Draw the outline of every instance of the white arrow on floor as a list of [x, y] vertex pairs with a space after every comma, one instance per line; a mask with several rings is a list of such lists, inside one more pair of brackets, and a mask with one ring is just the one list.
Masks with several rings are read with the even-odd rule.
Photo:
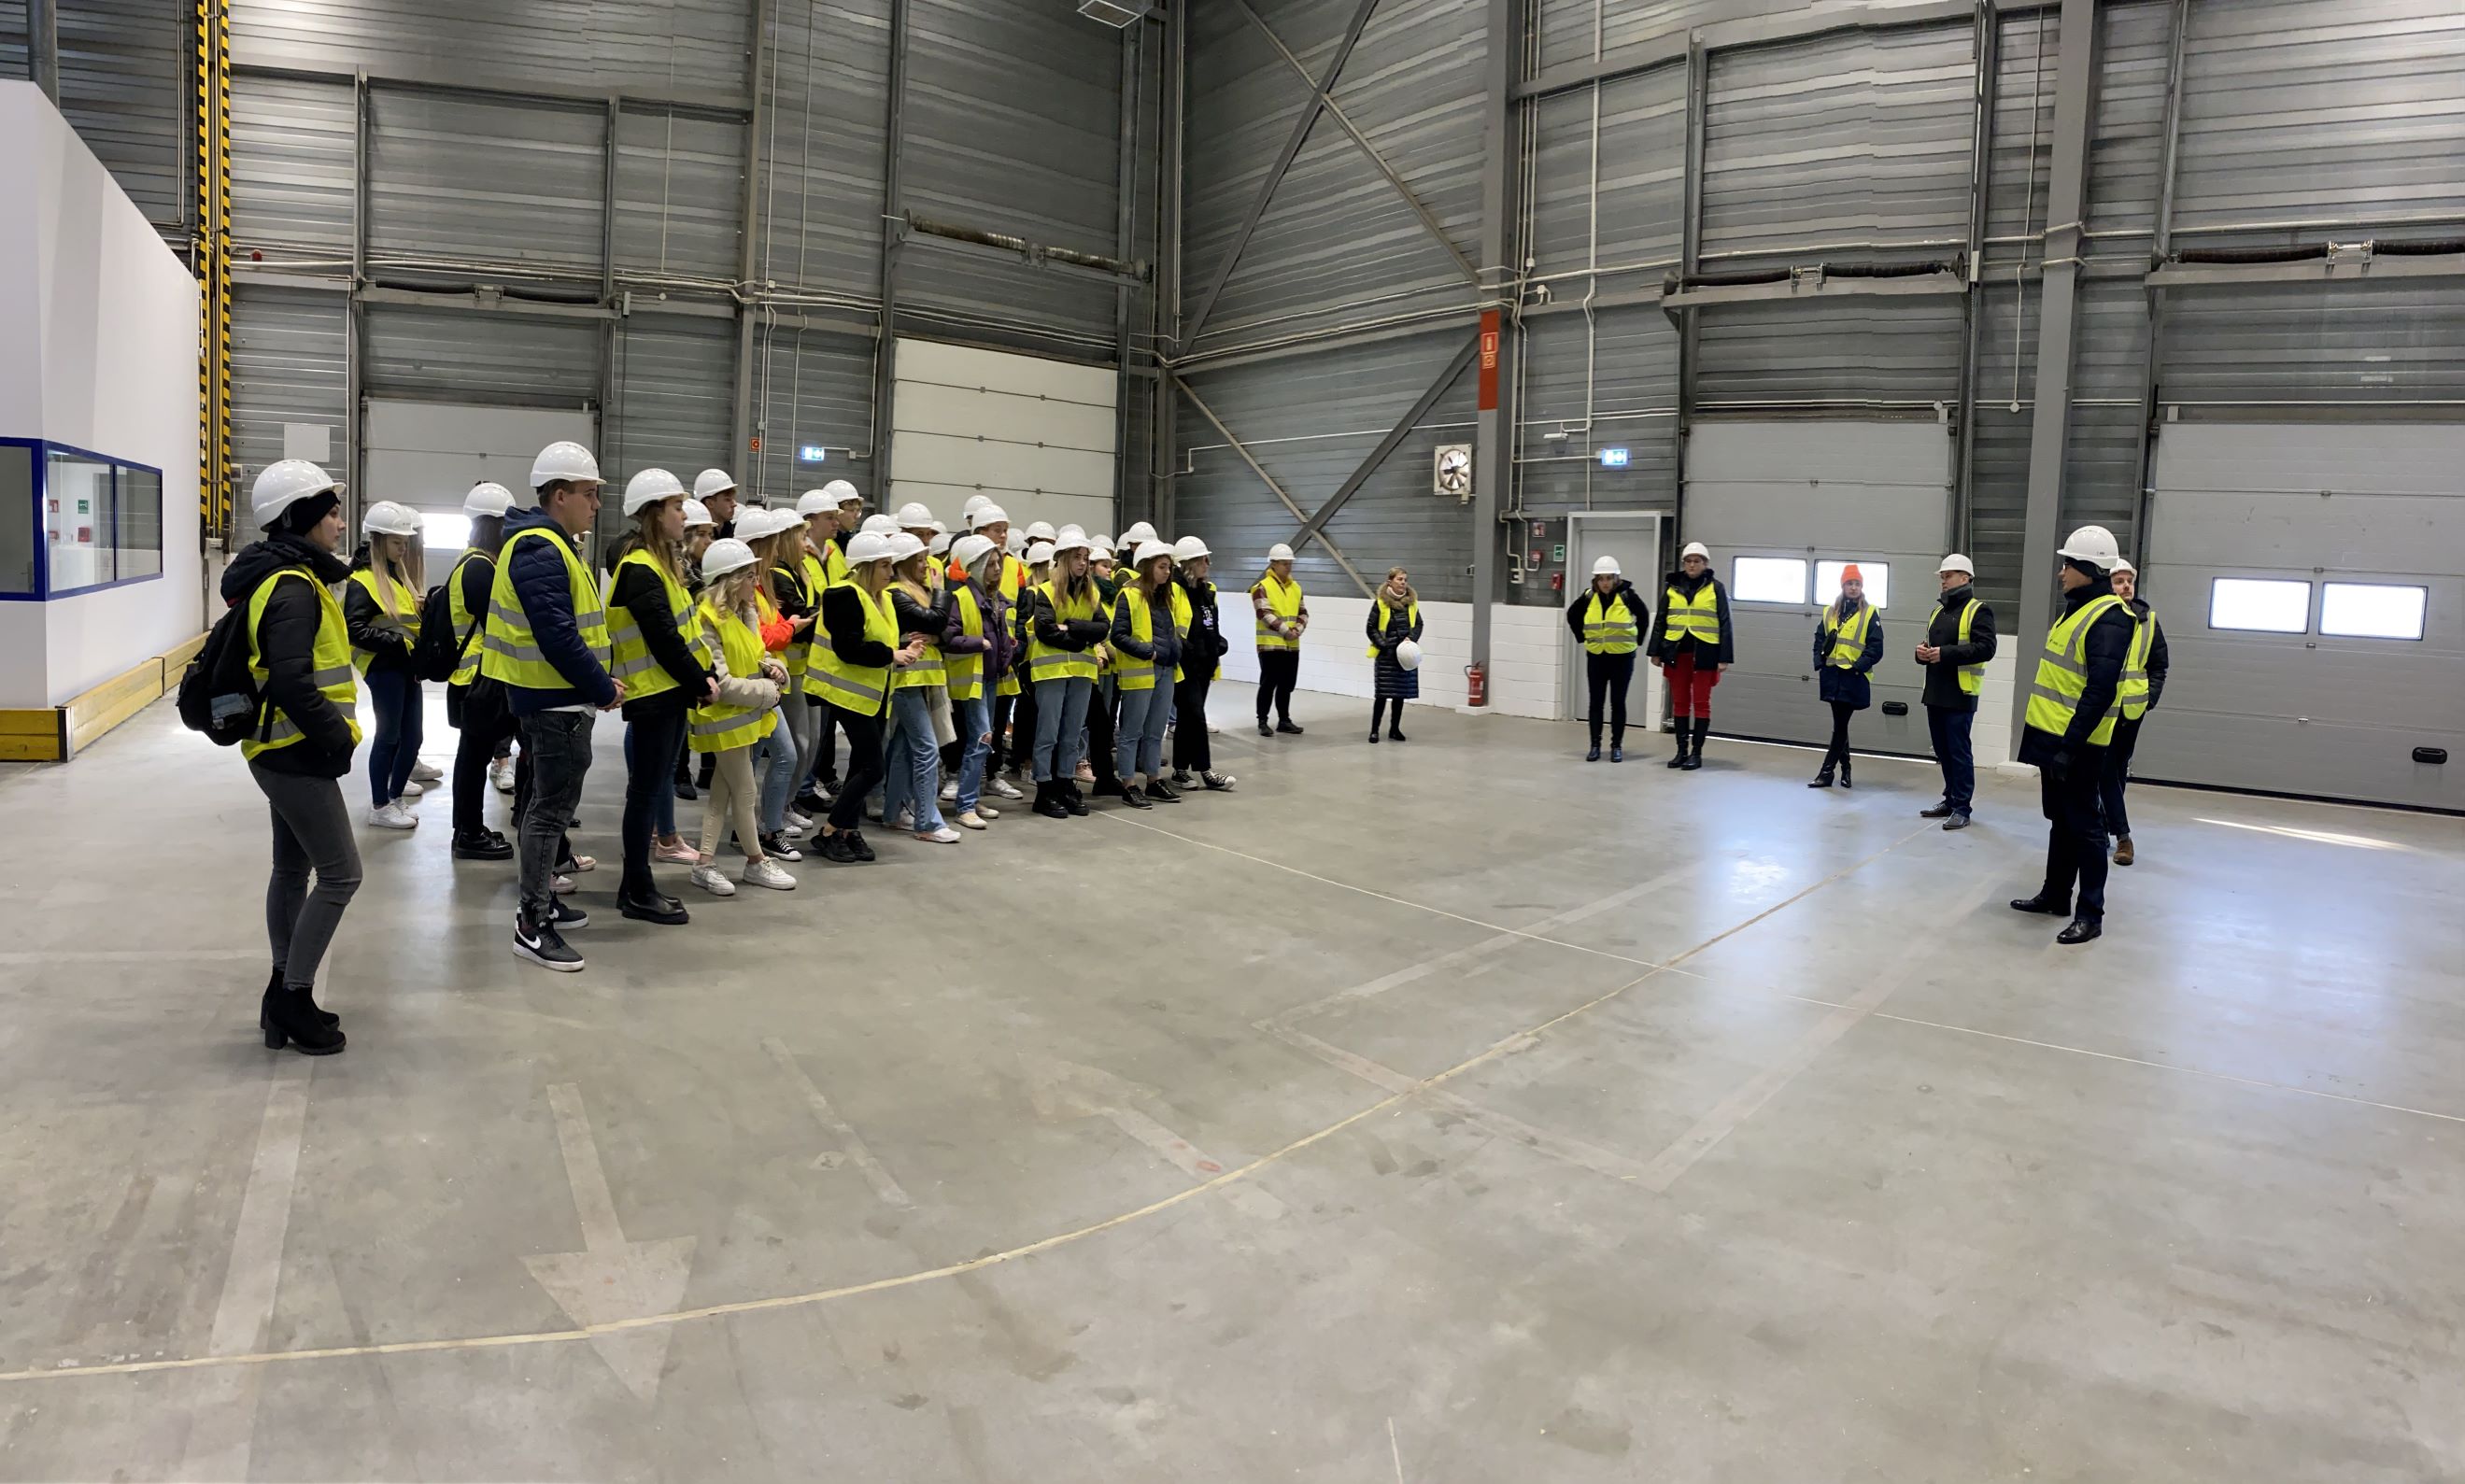
[[[524, 1257], [532, 1275], [580, 1328], [673, 1312], [681, 1305], [696, 1242], [692, 1236], [629, 1243], [620, 1227], [577, 1086], [558, 1083], [547, 1090], [585, 1244], [585, 1251]], [[594, 1349], [636, 1397], [647, 1404], [655, 1397], [673, 1330], [659, 1325], [590, 1336]]]
[[[1020, 1052], [1020, 1062], [1036, 1114], [1044, 1119], [1101, 1118], [1202, 1183], [1224, 1173], [1224, 1165], [1133, 1105], [1157, 1095], [1153, 1091], [1093, 1068], [1030, 1052]], [[1248, 1215], [1272, 1220], [1285, 1213], [1280, 1201], [1246, 1181], [1223, 1187], [1227, 1200]]]

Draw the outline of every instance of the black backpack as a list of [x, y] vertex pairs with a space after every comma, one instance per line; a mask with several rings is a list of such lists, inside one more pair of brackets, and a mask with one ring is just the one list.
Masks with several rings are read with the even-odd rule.
[[187, 666], [177, 691], [176, 705], [183, 724], [219, 746], [233, 746], [256, 733], [263, 697], [250, 669], [252, 643], [248, 631], [250, 603], [233, 604], [211, 629], [201, 651]]
[[429, 588], [421, 606], [420, 633], [408, 661], [415, 677], [424, 681], [447, 680], [458, 666], [473, 635], [484, 620], [483, 612], [474, 612], [469, 625], [457, 632], [451, 624], [451, 587], [456, 577], [450, 575], [446, 583]]

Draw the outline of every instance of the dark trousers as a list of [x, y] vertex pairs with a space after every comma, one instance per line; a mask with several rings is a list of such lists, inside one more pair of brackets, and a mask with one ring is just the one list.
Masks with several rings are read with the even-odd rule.
[[1175, 718], [1172, 752], [1174, 771], [1209, 772], [1212, 768], [1210, 741], [1208, 731], [1206, 706], [1212, 680], [1211, 674], [1187, 677], [1175, 685]]
[[989, 727], [991, 738], [985, 768], [988, 781], [1008, 764], [1010, 748], [1005, 740], [1018, 698], [996, 695], [989, 697], [988, 706]]
[[1087, 709], [1088, 746], [1085, 755], [1096, 776], [1097, 785], [1100, 789], [1118, 784], [1119, 778], [1115, 764], [1116, 723], [1119, 702], [1118, 683], [1110, 676], [1099, 676], [1094, 685]]
[[401, 795], [415, 764], [424, 739], [424, 709], [421, 684], [408, 670], [391, 666], [373, 666], [362, 678], [363, 687], [370, 697], [375, 716], [375, 728], [368, 751], [366, 766], [373, 805], [381, 807]]
[[544, 711], [522, 718], [522, 761], [528, 767], [530, 786], [518, 818], [521, 907], [536, 924], [553, 917], [550, 879], [555, 866], [566, 857], [565, 832], [580, 799], [591, 760], [591, 740], [595, 719], [593, 712]]
[[685, 736], [689, 715], [679, 693], [674, 705], [641, 706], [629, 721], [628, 767], [621, 830], [623, 862], [620, 896], [640, 902], [655, 893], [650, 865], [657, 802], [662, 793], [673, 803], [674, 764]]
[[884, 779], [882, 749], [884, 723], [881, 716], [860, 716], [831, 704], [827, 709], [834, 714], [849, 742], [848, 764], [828, 818], [834, 832], [860, 829], [865, 799]]
[[1628, 722], [1628, 700], [1636, 656], [1631, 652], [1623, 653], [1587, 653], [1588, 717], [1590, 742], [1599, 744], [1606, 700], [1613, 745], [1621, 743]]
[[2050, 898], [2073, 898], [2076, 881], [2076, 913], [2081, 918], [2101, 919], [2109, 862], [2099, 797], [2107, 748], [2082, 747], [2074, 750], [2069, 765], [2058, 778], [2040, 766], [2041, 809], [2050, 823], [2044, 893]]
[[1851, 756], [1848, 725], [1856, 709], [1851, 702], [1834, 700], [1830, 703], [1832, 720], [1832, 732], [1823, 765], [1827, 772], [1837, 764], [1847, 763]]
[[811, 757], [807, 771], [808, 777], [815, 783], [830, 786], [834, 793], [839, 778], [835, 731], [841, 724], [840, 712], [829, 703], [819, 703], [815, 720]]
[[454, 831], [456, 836], [477, 836], [485, 833], [483, 808], [490, 789], [487, 768], [519, 731], [506, 706], [501, 685], [480, 678], [468, 685], [448, 689], [449, 719], [460, 729], [452, 776]]
[[[1010, 733], [1010, 769], [1016, 772], [1029, 773], [1033, 765], [1038, 720], [1039, 699], [1033, 685], [1024, 686], [1020, 694], [1008, 699], [1011, 702]], [[1001, 729], [997, 712], [995, 729], [997, 742]]]
[[[346, 906], [361, 883], [362, 871], [349, 815], [337, 780], [284, 774], [251, 764], [251, 775], [268, 800], [272, 828], [272, 867], [264, 907], [273, 969], [291, 992], [309, 992]], [[316, 883], [313, 892], [308, 885], [312, 870]]]
[[2108, 836], [2126, 837], [2131, 833], [2125, 804], [2125, 790], [2137, 740], [2143, 719], [2119, 719], [2100, 779], [2100, 799], [2103, 827]]
[[1975, 784], [1975, 768], [1970, 738], [1975, 715], [1973, 710], [1927, 706], [1926, 711], [1932, 748], [1943, 777], [1943, 801], [1957, 813], [1965, 817], [1971, 812]]
[[1256, 701], [1257, 719], [1262, 725], [1268, 719], [1271, 703], [1279, 721], [1289, 723], [1291, 699], [1298, 679], [1299, 657], [1298, 650], [1262, 650], [1257, 651], [1260, 673]]

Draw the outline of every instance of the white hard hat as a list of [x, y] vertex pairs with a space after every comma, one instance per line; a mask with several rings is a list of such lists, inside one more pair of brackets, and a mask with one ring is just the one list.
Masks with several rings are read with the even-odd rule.
[[936, 556], [946, 554], [951, 548], [951, 538], [947, 532], [936, 533], [926, 549]]
[[1092, 550], [1088, 538], [1075, 527], [1065, 527], [1062, 533], [1058, 534], [1054, 543], [1055, 554], [1072, 549]]
[[556, 481], [601, 482], [600, 471], [594, 456], [580, 444], [569, 441], [558, 441], [545, 447], [536, 458], [531, 470], [530, 484], [535, 491]]
[[363, 535], [379, 535], [409, 536], [420, 533], [421, 518], [407, 506], [389, 500], [379, 500], [369, 505], [364, 513], [362, 527]]
[[[779, 520], [781, 514], [763, 507], [751, 507], [740, 513], [734, 523], [735, 539], [748, 543], [766, 540], [776, 535], [784, 528]], [[791, 517], [788, 523], [794, 523]]]
[[888, 553], [895, 563], [903, 563], [926, 550], [925, 544], [914, 535], [903, 530], [886, 539], [889, 549]]
[[1115, 550], [1120, 550], [1121, 544], [1109, 535], [1098, 532], [1090, 537], [1091, 546], [1099, 546]]
[[796, 514], [805, 518], [833, 510], [834, 502], [825, 489], [816, 489], [804, 492], [798, 498], [795, 505]]
[[1294, 550], [1289, 544], [1279, 543], [1271, 546], [1267, 553], [1267, 561], [1271, 563], [1277, 562], [1288, 562], [1296, 560]]
[[2112, 567], [2111, 572], [2115, 574], [2133, 574], [2136, 578], [2137, 570], [2134, 565], [2127, 559], [2118, 559]]
[[2057, 555], [2069, 560], [2081, 562], [2110, 571], [2121, 559], [2118, 543], [2111, 531], [2100, 525], [2087, 525], [2076, 529], [2062, 547], [2058, 548]]
[[467, 494], [462, 505], [463, 514], [475, 518], [492, 517], [502, 518], [513, 508], [515, 501], [511, 492], [500, 484], [483, 481], [474, 486]]
[[859, 533], [851, 539], [845, 554], [850, 564], [859, 565], [892, 557], [894, 538], [870, 531]]
[[702, 555], [700, 562], [700, 571], [705, 582], [713, 582], [725, 575], [753, 565], [757, 560], [747, 542], [735, 538], [722, 538], [711, 543]]
[[862, 533], [889, 536], [898, 533], [899, 527], [896, 519], [884, 514], [877, 514], [866, 518], [859, 528]]
[[1680, 555], [1681, 563], [1685, 557], [1700, 556], [1708, 562], [1710, 558], [1709, 550], [1701, 542], [1689, 542], [1682, 549]]
[[1171, 558], [1174, 554], [1174, 547], [1151, 537], [1138, 544], [1133, 564], [1142, 567], [1156, 558]]
[[989, 497], [980, 493], [969, 497], [963, 505], [963, 520], [971, 520], [981, 508], [991, 502]]
[[988, 538], [973, 534], [960, 538], [952, 544], [951, 553], [962, 567], [972, 570], [978, 562], [994, 551], [996, 545]]
[[1197, 559], [1211, 557], [1211, 552], [1202, 539], [1191, 536], [1180, 539], [1173, 548], [1176, 559], [1184, 564]]
[[1099, 535], [1089, 539], [1088, 547], [1093, 557], [1099, 560], [1113, 560], [1117, 555], [1117, 549], [1109, 538]]
[[683, 504], [685, 527], [708, 526], [715, 527], [717, 522], [705, 504], [699, 499], [688, 498]]
[[1013, 529], [1008, 536], [1004, 543], [1007, 553], [1013, 556], [1020, 556], [1027, 550], [1028, 544], [1027, 537], [1023, 532]]
[[992, 524], [1009, 522], [1010, 517], [1003, 508], [987, 498], [966, 515], [970, 529], [980, 529]]
[[1622, 568], [1616, 557], [1610, 555], [1604, 555], [1595, 560], [1592, 569], [1592, 575], [1596, 577], [1602, 575], [1622, 576]]
[[1125, 545], [1135, 546], [1141, 543], [1156, 540], [1158, 536], [1156, 528], [1148, 521], [1142, 521], [1135, 523], [1122, 534], [1121, 541]]
[[1055, 534], [1056, 544], [1062, 541], [1074, 537], [1085, 540], [1090, 536], [1082, 526], [1073, 523], [1064, 523]]
[[1946, 556], [1939, 565], [1938, 572], [1958, 572], [1973, 576], [1975, 571], [1973, 565], [1967, 556], [1958, 553], [1953, 553]]
[[685, 491], [676, 475], [664, 469], [651, 468], [636, 473], [627, 484], [623, 504], [624, 514], [630, 519], [644, 507], [664, 499], [684, 497]]
[[344, 486], [317, 465], [306, 460], [285, 459], [267, 466], [252, 484], [251, 512], [260, 527], [271, 527], [283, 513], [299, 500], [324, 493], [343, 494]]
[[843, 479], [830, 481], [823, 488], [823, 493], [831, 498], [835, 504], [843, 505], [851, 501], [861, 503], [863, 498], [855, 484]]
[[896, 524], [902, 529], [922, 529], [930, 527], [936, 523], [933, 516], [928, 507], [920, 502], [911, 501], [901, 505], [896, 515]]
[[1398, 644], [1395, 651], [1395, 657], [1400, 668], [1408, 672], [1418, 670], [1422, 660], [1422, 653], [1416, 640], [1405, 639]]
[[1056, 540], [1056, 532], [1051, 523], [1041, 521], [1031, 521], [1024, 534], [1031, 542], [1037, 541], [1051, 542]]
[[695, 498], [706, 500], [716, 495], [735, 492], [738, 483], [726, 471], [711, 467], [700, 472], [696, 478], [693, 491]]
[[1056, 553], [1051, 542], [1036, 542], [1027, 546], [1023, 559], [1032, 566], [1048, 565], [1055, 559]]

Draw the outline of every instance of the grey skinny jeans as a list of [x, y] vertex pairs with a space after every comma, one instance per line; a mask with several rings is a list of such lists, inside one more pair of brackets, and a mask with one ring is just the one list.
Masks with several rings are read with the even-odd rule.
[[[362, 881], [362, 868], [348, 811], [338, 780], [275, 772], [252, 764], [249, 772], [269, 803], [272, 827], [272, 868], [264, 905], [273, 967], [287, 989], [301, 993], [311, 989], [345, 909]], [[308, 883], [312, 869], [317, 881], [312, 892]]]

